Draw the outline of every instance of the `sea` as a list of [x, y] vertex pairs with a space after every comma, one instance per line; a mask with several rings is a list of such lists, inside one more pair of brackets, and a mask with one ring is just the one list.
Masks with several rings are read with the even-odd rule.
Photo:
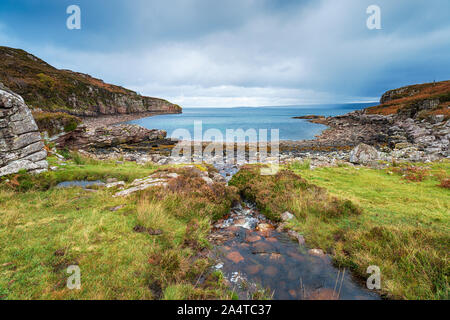
[[[331, 116], [342, 115], [352, 111], [366, 108], [379, 103], [353, 103], [351, 104], [334, 104], [302, 106], [272, 107], [246, 107], [224, 108], [183, 108], [183, 114], [171, 114], [154, 116], [131, 121], [127, 123], [140, 125], [149, 129], [161, 129], [167, 131], [169, 137], [184, 140], [223, 141], [230, 141], [234, 139], [227, 135], [227, 130], [236, 130], [241, 129], [245, 132], [252, 129], [259, 135], [259, 141], [265, 140], [263, 133], [267, 129], [267, 142], [278, 134], [278, 140], [303, 140], [312, 139], [326, 129], [324, 125], [312, 123], [306, 120], [292, 118], [297, 116], [314, 115]], [[278, 133], [271, 131], [278, 129]], [[243, 141], [239, 139], [235, 141]]]

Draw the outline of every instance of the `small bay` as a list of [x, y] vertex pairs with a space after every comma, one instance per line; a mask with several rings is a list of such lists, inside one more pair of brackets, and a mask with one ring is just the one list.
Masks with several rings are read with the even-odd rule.
[[301, 140], [312, 139], [326, 128], [326, 126], [312, 123], [306, 120], [300, 119], [293, 119], [293, 117], [309, 115], [334, 116], [339, 115], [377, 105], [377, 103], [356, 103], [354, 104], [335, 104], [303, 106], [275, 107], [247, 107], [225, 108], [183, 108], [183, 114], [172, 114], [155, 116], [131, 121], [127, 123], [133, 124], [137, 124], [149, 129], [159, 129], [166, 130], [169, 137], [177, 129], [185, 129], [189, 131], [192, 140], [194, 136], [194, 121], [202, 121], [202, 132], [204, 133], [209, 129], [218, 129], [225, 138], [227, 129], [242, 129], [245, 131], [249, 129], [255, 129], [258, 133], [260, 129], [268, 129], [270, 138], [270, 129], [279, 129], [279, 136], [280, 140]]

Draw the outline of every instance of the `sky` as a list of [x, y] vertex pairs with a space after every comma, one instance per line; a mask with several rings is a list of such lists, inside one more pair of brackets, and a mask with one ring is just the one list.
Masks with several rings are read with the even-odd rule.
[[[229, 0], [77, 0], [0, 0], [0, 45], [24, 49], [56, 67], [86, 73], [110, 83], [124, 86], [145, 95], [164, 98], [185, 107], [273, 106], [377, 101], [384, 91], [406, 85], [450, 79], [450, 1], [446, 0]], [[69, 30], [65, 24], [70, 15], [65, 12], [69, 5], [79, 5], [81, 12], [81, 30]], [[369, 5], [377, 5], [380, 9], [381, 29], [368, 29], [367, 24]]]

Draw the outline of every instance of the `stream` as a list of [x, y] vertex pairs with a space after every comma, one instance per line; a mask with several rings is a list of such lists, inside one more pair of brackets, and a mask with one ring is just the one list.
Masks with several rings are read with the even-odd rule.
[[[279, 230], [259, 212], [254, 204], [247, 202], [234, 206], [229, 215], [215, 224], [210, 238], [215, 245], [213, 256], [217, 262], [215, 269], [221, 271], [235, 293], [243, 300], [252, 298], [256, 292], [266, 291], [265, 295], [277, 300], [302, 300], [306, 299], [319, 300], [377, 300], [381, 297], [376, 293], [365, 288], [364, 284], [353, 277], [348, 270], [336, 268], [328, 255], [316, 253], [292, 238], [285, 232]], [[236, 166], [216, 167], [228, 181], [238, 170]]]

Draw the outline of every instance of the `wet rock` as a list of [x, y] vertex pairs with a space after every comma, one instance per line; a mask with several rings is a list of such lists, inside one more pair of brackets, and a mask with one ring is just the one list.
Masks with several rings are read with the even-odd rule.
[[293, 298], [297, 298], [297, 294], [295, 290], [292, 289], [288, 291], [291, 297]]
[[244, 260], [244, 259], [240, 253], [236, 251], [235, 251], [228, 253], [226, 256], [227, 259], [232, 261], [237, 264], [238, 263]]
[[251, 265], [246, 268], [247, 273], [251, 275], [254, 275], [262, 271], [263, 267], [260, 265]]
[[338, 300], [337, 293], [333, 292], [335, 291], [331, 289], [319, 289], [319, 290], [312, 292], [308, 297], [309, 300]]
[[294, 230], [289, 230], [288, 233], [289, 236], [294, 239], [298, 241], [300, 245], [304, 245], [305, 244], [305, 240], [303, 236], [297, 232], [293, 231]]
[[273, 247], [268, 243], [263, 241], [261, 241], [253, 243], [252, 248], [252, 253], [255, 254], [273, 253], [275, 252], [276, 254], [276, 249]]
[[270, 261], [271, 260], [279, 261], [283, 259], [282, 255], [278, 253], [271, 253], [269, 259], [270, 257]]
[[248, 236], [246, 239], [247, 242], [256, 242], [261, 240], [261, 237], [257, 235], [250, 235], [252, 236]]
[[281, 217], [282, 221], [286, 221], [284, 222], [292, 220], [294, 217], [294, 215], [287, 211], [285, 212], [281, 215]]
[[308, 250], [308, 252], [310, 255], [322, 257], [323, 256], [325, 256], [325, 254], [323, 250], [319, 249], [312, 249]]
[[273, 277], [278, 274], [278, 269], [276, 267], [272, 266], [269, 266], [264, 269], [263, 273], [268, 276]]
[[275, 229], [274, 228], [272, 225], [265, 223], [261, 223], [257, 225], [256, 229], [257, 231], [265, 233], [270, 232]]

